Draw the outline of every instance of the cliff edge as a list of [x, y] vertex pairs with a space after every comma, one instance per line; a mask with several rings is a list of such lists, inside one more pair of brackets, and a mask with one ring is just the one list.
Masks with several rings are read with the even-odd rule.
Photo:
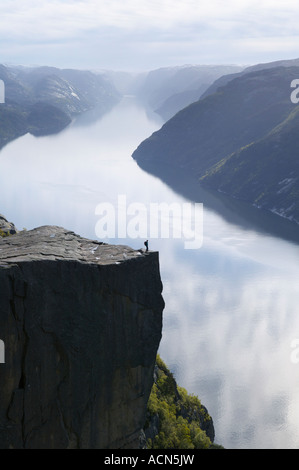
[[125, 246], [113, 246], [85, 239], [60, 227], [45, 226], [0, 239], [0, 337], [5, 347], [5, 363], [0, 365], [0, 448], [90, 448], [118, 449], [139, 447], [139, 436], [145, 421], [148, 398], [151, 392], [156, 355], [161, 340], [163, 301], [158, 256], [156, 252], [142, 253]]

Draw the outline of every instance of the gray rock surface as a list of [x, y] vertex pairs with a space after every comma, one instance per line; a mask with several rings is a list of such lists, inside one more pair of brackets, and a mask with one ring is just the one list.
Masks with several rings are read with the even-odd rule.
[[60, 227], [45, 226], [0, 239], [0, 337], [5, 343], [5, 364], [0, 364], [0, 448], [96, 448], [113, 449], [138, 447], [140, 432], [144, 424], [148, 397], [151, 391], [156, 354], [161, 339], [163, 307], [162, 286], [160, 278], [158, 252], [141, 253], [125, 246], [112, 246], [85, 239]]

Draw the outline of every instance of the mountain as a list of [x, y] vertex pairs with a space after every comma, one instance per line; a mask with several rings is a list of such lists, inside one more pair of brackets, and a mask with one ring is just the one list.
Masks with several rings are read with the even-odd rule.
[[96, 105], [103, 105], [103, 112], [110, 104], [114, 104], [119, 95], [112, 83], [104, 74], [96, 74], [89, 71], [66, 69], [59, 69], [52, 67], [39, 67], [33, 69], [21, 68], [16, 71], [16, 76], [19, 81], [31, 91], [34, 100], [45, 102], [56, 106], [71, 117], [75, 115], [91, 109]]
[[207, 96], [216, 92], [218, 88], [225, 85], [234, 78], [240, 77], [245, 74], [257, 71], [262, 70], [279, 67], [292, 67], [299, 66], [299, 59], [292, 59], [290, 60], [284, 60], [254, 65], [245, 68], [241, 71], [236, 73], [230, 74], [226, 74], [222, 76], [213, 82], [206, 90], [202, 95], [201, 98], [205, 98]]
[[52, 67], [39, 67], [35, 68], [19, 67], [6, 67], [0, 64], [0, 78], [5, 84], [5, 103], [0, 104], [0, 148], [10, 141], [28, 132], [34, 135], [43, 135], [52, 134], [60, 131], [66, 127], [74, 117], [86, 111], [96, 107], [103, 113], [108, 110], [120, 99], [120, 95], [110, 80], [104, 75], [93, 73], [89, 71], [73, 70], [62, 70]]
[[166, 120], [170, 118], [180, 110], [195, 101], [197, 101], [207, 88], [218, 78], [224, 75], [236, 72], [240, 72], [244, 67], [233, 65], [184, 65], [186, 66], [167, 67], [151, 71], [140, 82], [137, 93], [139, 98], [146, 103], [157, 113]]
[[183, 109], [140, 145], [132, 155], [142, 168], [155, 168], [155, 174], [159, 174], [159, 165], [176, 168], [178, 172], [183, 169], [196, 176], [202, 185], [221, 191], [294, 220], [298, 221], [298, 179], [299, 175], [297, 159], [298, 139], [298, 109], [290, 100], [292, 90], [290, 86], [292, 81], [299, 78], [299, 66], [280, 66], [267, 68], [242, 74], [233, 79], [213, 93]]
[[202, 183], [239, 199], [246, 200], [261, 208], [266, 209], [299, 223], [299, 186], [298, 182], [299, 170], [299, 107], [296, 107], [285, 120], [263, 138], [235, 152], [212, 168], [201, 178]]

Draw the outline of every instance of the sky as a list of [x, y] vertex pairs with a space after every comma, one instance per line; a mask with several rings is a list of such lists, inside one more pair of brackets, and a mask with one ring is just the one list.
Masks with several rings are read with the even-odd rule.
[[299, 0], [97, 0], [0, 0], [0, 63], [6, 64], [39, 65], [47, 65], [85, 69], [102, 69], [132, 71], [145, 71], [167, 66], [191, 64], [236, 64], [247, 65], [284, 59], [299, 58], [299, 27], [298, 16]]

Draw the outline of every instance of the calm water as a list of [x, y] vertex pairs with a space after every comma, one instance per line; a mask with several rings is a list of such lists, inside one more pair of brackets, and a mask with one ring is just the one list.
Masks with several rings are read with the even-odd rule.
[[[192, 393], [198, 395], [213, 417], [216, 433], [216, 442], [228, 448], [299, 448], [299, 365], [291, 361], [291, 342], [299, 336], [299, 245], [264, 232], [261, 228], [265, 219], [262, 213], [255, 214], [257, 223], [247, 224], [243, 209], [237, 214], [237, 209], [218, 201], [213, 206], [210, 195], [200, 191], [193, 201], [204, 203], [203, 246], [197, 250], [185, 250], [182, 240], [150, 239], [150, 249], [159, 251], [165, 303], [163, 336], [159, 353], [174, 373], [178, 383]], [[10, 144], [0, 152], [1, 212], [19, 228], [29, 229], [46, 224], [60, 225], [92, 239], [96, 239], [95, 228], [98, 218], [94, 211], [99, 203], [108, 202], [115, 205], [120, 194], [127, 195], [127, 202], [141, 202], [146, 205], [152, 202], [190, 202], [187, 198], [172, 191], [165, 183], [141, 170], [131, 158], [131, 154], [140, 142], [162, 125], [157, 116], [149, 114], [131, 98], [127, 97], [107, 115], [97, 121], [87, 114], [57, 136], [38, 138], [27, 135]], [[143, 247], [143, 239], [113, 239], [110, 241], [130, 245], [136, 248]]]

